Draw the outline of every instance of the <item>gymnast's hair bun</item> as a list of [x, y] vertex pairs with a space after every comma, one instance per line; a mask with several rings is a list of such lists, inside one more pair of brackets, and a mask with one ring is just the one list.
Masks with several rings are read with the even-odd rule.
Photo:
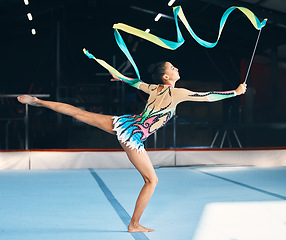
[[155, 70], [155, 66], [156, 68], [155, 64], [151, 64], [148, 68], [148, 72], [149, 74], [153, 74]]
[[167, 62], [163, 61], [161, 62], [159, 62], [155, 64], [151, 64], [148, 68], [148, 72], [151, 76], [154, 81], [159, 84], [162, 84], [163, 82], [162, 76], [165, 74], [165, 63]]

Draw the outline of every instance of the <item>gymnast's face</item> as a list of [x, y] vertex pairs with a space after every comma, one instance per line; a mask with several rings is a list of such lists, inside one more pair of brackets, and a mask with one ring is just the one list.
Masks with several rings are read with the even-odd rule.
[[180, 79], [180, 77], [178, 69], [171, 64], [170, 62], [166, 62], [165, 65], [165, 74], [163, 76], [163, 81], [168, 82], [174, 83]]

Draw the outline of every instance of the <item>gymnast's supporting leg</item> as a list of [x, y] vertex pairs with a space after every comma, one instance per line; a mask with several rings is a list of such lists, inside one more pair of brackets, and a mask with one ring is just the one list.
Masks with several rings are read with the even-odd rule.
[[26, 95], [22, 95], [17, 98], [21, 103], [39, 107], [45, 107], [57, 112], [63, 114], [73, 117], [78, 120], [90, 125], [93, 126], [97, 127], [109, 133], [114, 134], [116, 133], [113, 130], [113, 121], [112, 116], [99, 114], [86, 111], [80, 109], [71, 105], [63, 103], [42, 100], [35, 97], [33, 97]]
[[128, 228], [128, 232], [151, 232], [155, 230], [149, 229], [144, 227], [139, 224], [139, 221], [143, 212], [147, 205], [153, 193], [158, 182], [158, 179], [152, 164], [148, 155], [146, 151], [142, 152], [143, 153], [138, 153], [136, 149], [131, 149], [124, 144], [120, 143], [127, 154], [128, 158], [140, 173], [144, 179], [145, 183], [139, 195], [137, 200], [132, 218]]

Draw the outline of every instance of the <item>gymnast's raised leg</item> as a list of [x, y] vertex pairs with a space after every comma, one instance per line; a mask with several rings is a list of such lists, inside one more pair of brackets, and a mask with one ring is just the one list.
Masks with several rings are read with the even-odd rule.
[[17, 98], [21, 103], [39, 107], [45, 107], [62, 114], [70, 116], [89, 125], [97, 127], [109, 133], [114, 134], [116, 133], [113, 130], [113, 121], [112, 116], [99, 114], [86, 111], [83, 110], [68, 104], [58, 102], [48, 101], [42, 100], [35, 97], [32, 97], [28, 95], [22, 95]]

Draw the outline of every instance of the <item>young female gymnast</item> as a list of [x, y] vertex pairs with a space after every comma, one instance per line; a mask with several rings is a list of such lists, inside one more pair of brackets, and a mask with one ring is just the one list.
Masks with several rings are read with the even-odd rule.
[[[246, 84], [240, 84], [236, 90], [219, 92], [215, 91], [207, 92], [195, 92], [180, 88], [174, 88], [175, 84], [180, 78], [178, 70], [169, 62], [161, 62], [148, 67], [154, 81], [160, 84], [147, 84], [137, 79], [131, 79], [126, 81], [128, 84], [149, 94], [149, 98], [145, 107], [142, 113], [138, 115], [111, 116], [88, 112], [67, 104], [58, 102], [46, 101], [33, 97], [27, 95], [19, 96], [18, 99], [21, 103], [41, 107], [45, 107], [62, 114], [68, 115], [89, 125], [97, 127], [111, 134], [116, 134], [119, 141], [126, 153], [129, 159], [143, 177], [145, 183], [138, 197], [133, 214], [128, 229], [129, 232], [150, 232], [155, 230], [146, 228], [139, 224], [139, 220], [157, 185], [158, 179], [147, 153], [144, 149], [143, 141], [150, 135], [165, 124], [173, 116], [177, 104], [184, 101], [203, 101], [210, 102], [220, 100], [238, 95], [244, 94], [246, 90]], [[121, 80], [111, 73], [113, 77], [112, 81], [116, 81]]]

